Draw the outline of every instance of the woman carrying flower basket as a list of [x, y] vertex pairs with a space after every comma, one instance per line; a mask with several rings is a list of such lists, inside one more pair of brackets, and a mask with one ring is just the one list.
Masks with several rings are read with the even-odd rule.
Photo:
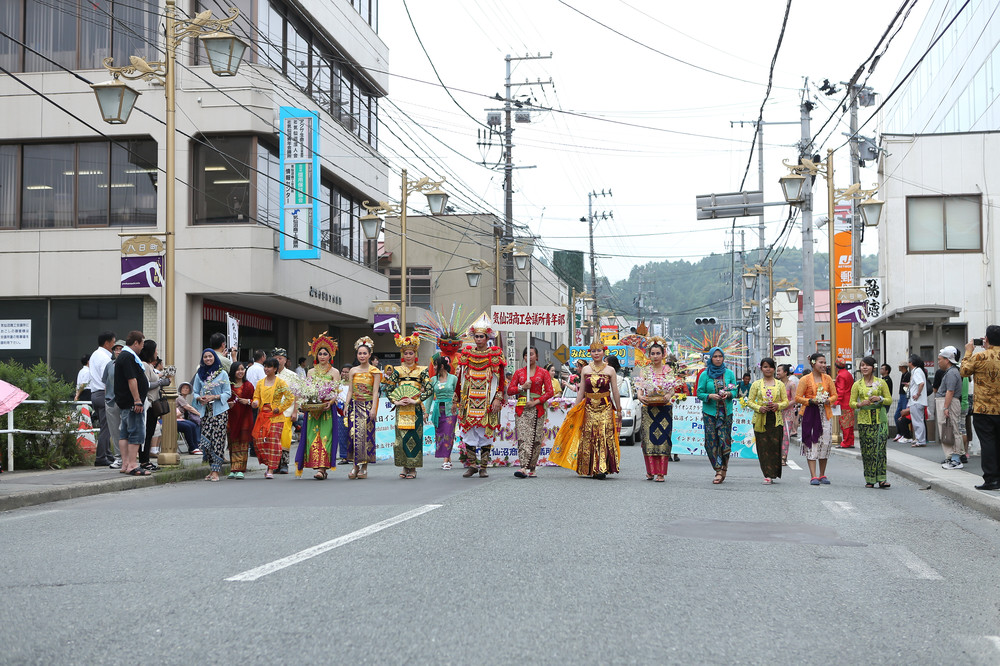
[[198, 369], [195, 376], [192, 395], [196, 402], [201, 419], [201, 449], [208, 455], [211, 473], [204, 478], [209, 481], [218, 481], [227, 443], [228, 401], [231, 394], [229, 376], [222, 368], [219, 358], [213, 349], [205, 349]]
[[705, 448], [709, 461], [716, 473], [712, 484], [722, 484], [727, 474], [732, 442], [733, 403], [736, 390], [736, 378], [734, 372], [725, 366], [725, 352], [719, 347], [713, 347], [709, 352], [709, 362], [699, 378], [697, 389], [697, 398], [702, 401], [703, 418], [705, 437]]
[[677, 387], [670, 368], [664, 363], [665, 351], [665, 341], [659, 337], [652, 337], [646, 352], [651, 364], [644, 368], [637, 384], [639, 400], [642, 405], [642, 422], [641, 441], [646, 470], [646, 479], [664, 483], [671, 457], [672, 439], [672, 405]]
[[[817, 352], [808, 357], [813, 372], [802, 377], [797, 388], [796, 402], [803, 406], [802, 410], [801, 455], [806, 455], [811, 477], [810, 485], [830, 484], [825, 472], [831, 447], [832, 433], [831, 425], [832, 413], [831, 405], [838, 399], [833, 379], [826, 373], [827, 365], [825, 355]], [[817, 476], [816, 461], [819, 461], [819, 476]]]
[[305, 415], [295, 459], [297, 476], [301, 476], [304, 466], [315, 470], [314, 479], [323, 480], [328, 478], [328, 470], [336, 467], [336, 456], [340, 417], [337, 405], [341, 375], [331, 364], [339, 344], [327, 335], [325, 331], [310, 341], [309, 355], [314, 357], [315, 365], [308, 370], [306, 379], [295, 381], [291, 387]]
[[781, 414], [788, 404], [787, 394], [784, 384], [775, 378], [776, 364], [773, 358], [763, 358], [760, 364], [763, 377], [752, 384], [746, 400], [747, 404], [754, 412], [752, 420], [756, 441], [758, 458], [765, 485], [770, 485], [774, 479], [781, 477], [782, 459], [782, 442], [784, 438], [784, 421]]
[[877, 482], [882, 490], [890, 487], [886, 475], [886, 434], [883, 429], [887, 421], [886, 413], [883, 407], [892, 401], [891, 392], [883, 379], [874, 375], [876, 360], [871, 356], [866, 356], [860, 362], [859, 366], [862, 377], [854, 383], [851, 390], [850, 407], [855, 410], [856, 422], [861, 450], [866, 487], [872, 489]]
[[282, 436], [285, 418], [283, 412], [294, 402], [294, 398], [286, 382], [281, 378], [276, 376], [280, 365], [277, 359], [270, 357], [264, 363], [265, 378], [259, 381], [256, 386], [251, 408], [259, 410], [253, 433], [255, 450], [259, 463], [266, 467], [265, 479], [273, 479], [274, 472], [280, 464], [282, 451]]

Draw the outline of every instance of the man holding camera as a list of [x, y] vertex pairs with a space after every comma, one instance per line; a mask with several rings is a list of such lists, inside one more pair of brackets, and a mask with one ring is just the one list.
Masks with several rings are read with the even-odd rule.
[[[972, 377], [976, 386], [973, 408], [973, 424], [981, 443], [982, 453], [983, 484], [974, 487], [980, 490], [1000, 490], [1000, 407], [1000, 326], [991, 325], [986, 328], [986, 339], [973, 339], [966, 345], [965, 354], [961, 361], [960, 372], [963, 377]], [[982, 350], [974, 353], [975, 348], [982, 346]]]

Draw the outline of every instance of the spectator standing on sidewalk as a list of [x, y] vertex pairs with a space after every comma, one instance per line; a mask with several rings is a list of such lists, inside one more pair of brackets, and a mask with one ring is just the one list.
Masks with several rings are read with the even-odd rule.
[[912, 447], [923, 447], [927, 444], [925, 423], [927, 400], [927, 384], [926, 375], [923, 369], [924, 363], [921, 357], [913, 353], [908, 360], [911, 375], [909, 386], [909, 404], [913, 433], [913, 440]]
[[95, 466], [109, 467], [114, 461], [112, 442], [118, 440], [118, 433], [112, 434], [109, 428], [106, 412], [106, 388], [101, 378], [104, 374], [105, 367], [112, 359], [111, 350], [116, 340], [116, 334], [112, 331], [103, 331], [97, 338], [98, 348], [91, 354], [88, 366], [90, 370], [91, 379], [90, 383], [92, 408], [92, 421], [98, 424], [99, 431], [96, 450]]
[[973, 423], [982, 448], [982, 463], [984, 484], [975, 486], [978, 490], [1000, 490], [1000, 418], [1000, 326], [991, 325], [986, 328], [986, 338], [983, 345], [984, 351], [974, 354], [974, 340], [966, 344], [965, 355], [961, 363], [960, 370], [962, 376], [972, 377], [976, 385], [973, 407]]
[[854, 382], [853, 374], [846, 368], [846, 361], [839, 357], [836, 361], [837, 371], [835, 381], [835, 385], [838, 398], [837, 404], [841, 407], [840, 423], [842, 436], [840, 448], [854, 448], [854, 432], [855, 414], [850, 404], [851, 392]]
[[112, 348], [112, 361], [106, 365], [102, 379], [105, 386], [105, 398], [108, 424], [112, 440], [112, 451], [114, 459], [109, 468], [121, 470], [124, 453], [121, 447], [119, 436], [121, 421], [121, 411], [115, 400], [114, 385], [114, 370], [116, 361], [125, 344], [125, 340], [117, 340]]
[[264, 350], [259, 349], [254, 351], [253, 356], [253, 363], [247, 368], [245, 380], [249, 382], [255, 387], [259, 381], [265, 377], [265, 373], [263, 363], [267, 356]]
[[148, 384], [142, 362], [138, 355], [143, 346], [144, 337], [142, 331], [134, 330], [129, 333], [125, 341], [126, 345], [115, 361], [115, 400], [121, 412], [120, 443], [124, 458], [121, 472], [135, 476], [149, 476], [150, 472], [139, 467], [137, 458], [139, 450], [145, 439], [144, 403], [148, 392]]
[[958, 349], [948, 345], [939, 351], [937, 361], [941, 376], [940, 385], [935, 395], [936, 432], [945, 456], [941, 466], [945, 469], [960, 469], [964, 466], [960, 458], [965, 454], [959, 431], [959, 422], [962, 418], [961, 411], [961, 395], [962, 379], [957, 364]]
[[898, 392], [898, 399], [894, 417], [897, 430], [897, 435], [893, 440], [902, 443], [912, 443], [911, 439], [912, 435], [909, 419], [903, 419], [902, 411], [908, 407], [908, 388], [911, 375], [907, 363], [900, 363], [899, 368], [901, 375], [900, 384]]
[[89, 385], [91, 379], [89, 367], [90, 355], [86, 355], [81, 358], [81, 366], [76, 379], [76, 391], [74, 397], [74, 401], [82, 401], [86, 402], [91, 400], [91, 393]]

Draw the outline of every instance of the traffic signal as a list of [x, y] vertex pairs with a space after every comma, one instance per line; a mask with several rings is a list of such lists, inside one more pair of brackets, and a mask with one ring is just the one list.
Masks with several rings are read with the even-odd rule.
[[698, 317], [694, 319], [696, 325], [705, 326], [713, 326], [717, 325], [718, 321], [716, 317]]

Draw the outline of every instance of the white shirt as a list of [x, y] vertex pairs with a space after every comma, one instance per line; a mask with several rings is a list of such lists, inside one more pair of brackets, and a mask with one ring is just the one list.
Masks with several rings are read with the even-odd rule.
[[[921, 405], [927, 406], [927, 395], [926, 376], [924, 372], [921, 368], [914, 368], [911, 372], [911, 376], [909, 386], [910, 398], [910, 402]], [[914, 397], [915, 392], [920, 385], [922, 388], [919, 397]]]
[[298, 376], [304, 379], [307, 378], [307, 373], [306, 369], [300, 366], [297, 366], [295, 371]]
[[[286, 367], [277, 374], [277, 376], [282, 378], [287, 383], [288, 383], [297, 378], [297, 374], [293, 371]], [[296, 410], [296, 405], [294, 401], [283, 413], [284, 417], [292, 418], [292, 417]]]
[[90, 380], [89, 387], [92, 392], [102, 392], [106, 390], [106, 386], [102, 380], [106, 365], [112, 360], [112, 356], [111, 352], [103, 347], [98, 347], [92, 354], [89, 361]]
[[87, 389], [91, 379], [89, 367], [85, 366], [79, 370], [76, 380], [77, 389], [82, 390]]
[[262, 364], [255, 362], [246, 371], [245, 379], [255, 387], [260, 380], [265, 378], [265, 372]]

